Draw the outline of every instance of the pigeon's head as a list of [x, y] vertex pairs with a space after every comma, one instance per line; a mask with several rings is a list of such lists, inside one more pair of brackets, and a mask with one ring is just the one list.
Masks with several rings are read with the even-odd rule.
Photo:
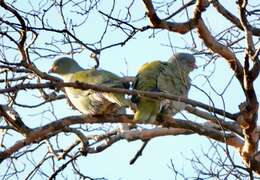
[[64, 75], [75, 72], [81, 70], [81, 68], [76, 61], [71, 58], [67, 57], [61, 57], [57, 59], [56, 59], [52, 65], [49, 71], [47, 72], [50, 73], [54, 73], [60, 75]]
[[191, 54], [185, 53], [176, 53], [172, 55], [168, 61], [169, 62], [177, 65], [184, 69], [185, 71], [190, 72], [197, 68], [196, 63], [195, 57]]

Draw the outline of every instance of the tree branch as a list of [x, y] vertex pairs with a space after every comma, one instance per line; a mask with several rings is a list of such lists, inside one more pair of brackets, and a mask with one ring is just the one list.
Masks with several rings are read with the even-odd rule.
[[200, 19], [197, 26], [197, 30], [200, 38], [202, 39], [206, 46], [214, 52], [217, 53], [227, 60], [227, 61], [232, 69], [234, 71], [237, 78], [242, 85], [243, 81], [243, 69], [241, 64], [237, 59], [234, 53], [231, 52], [227, 47], [220, 43], [213, 37], [204, 23], [202, 19]]
[[146, 8], [146, 12], [147, 16], [148, 16], [153, 28], [157, 28], [164, 29], [171, 31], [176, 32], [183, 34], [184, 34], [195, 28], [196, 22], [197, 24], [197, 20], [196, 18], [192, 18], [186, 22], [180, 23], [170, 22], [166, 20], [160, 19], [156, 13], [153, 4], [151, 0], [143, 0], [144, 3]]
[[25, 84], [19, 84], [12, 87], [7, 88], [3, 89], [0, 89], [0, 94], [5, 93], [16, 92], [20, 90], [31, 89], [40, 89], [44, 88], [57, 89], [55, 88], [60, 89], [64, 87], [71, 87], [86, 90], [90, 89], [101, 92], [109, 92], [125, 94], [132, 95], [139, 95], [153, 98], [166, 99], [183, 102], [187, 104], [189, 104], [193, 106], [202, 108], [210, 112], [214, 112], [215, 113], [226, 117], [233, 120], [236, 120], [237, 116], [236, 115], [222, 110], [215, 107], [210, 106], [200, 102], [182, 97], [177, 96], [173, 96], [166, 93], [156, 92], [152, 92], [135, 90], [131, 90], [119, 88], [113, 88], [104, 86], [88, 84], [84, 83], [77, 82], [73, 83], [53, 82], [49, 82], [51, 83], [41, 83], [35, 84], [31, 83]]
[[247, 48], [249, 52], [250, 57], [255, 54], [255, 49], [253, 40], [252, 36], [252, 32], [251, 27], [247, 19], [246, 14], [246, 9], [247, 1], [242, 0], [238, 0], [237, 2], [239, 7], [237, 8], [239, 8], [239, 12], [241, 23], [242, 26], [245, 33], [245, 37], [247, 45]]
[[131, 159], [129, 164], [131, 165], [134, 164], [139, 157], [142, 156], [142, 153], [145, 148], [150, 140], [145, 140], [142, 145], [141, 147], [137, 152], [134, 157], [134, 158]]
[[27, 30], [25, 22], [21, 15], [14, 9], [6, 4], [4, 1], [5, 0], [0, 0], [0, 6], [4, 8], [6, 10], [12, 13], [18, 20], [21, 26], [21, 31], [19, 32], [20, 34], [20, 40], [18, 44], [18, 47], [21, 53], [23, 63], [24, 61], [25, 63], [27, 59], [27, 55], [24, 47], [27, 36], [27, 34], [26, 36]]
[[235, 122], [226, 121], [223, 119], [218, 118], [216, 115], [208, 113], [209, 112], [202, 111], [196, 108], [191, 106], [187, 106], [185, 109], [189, 112], [197, 116], [210, 121], [210, 122], [215, 124], [220, 127], [220, 129], [230, 130], [230, 131], [234, 132], [242, 137], [243, 137], [243, 135], [240, 126]]
[[[220, 14], [221, 14], [237, 27], [242, 30], [244, 30], [242, 25], [239, 19], [240, 18], [238, 18], [229, 11], [223, 6], [219, 2], [218, 0], [209, 0]], [[260, 36], [260, 29], [255, 27], [252, 27], [250, 24], [249, 26], [252, 31], [252, 34], [256, 36]]]
[[240, 152], [242, 158], [245, 165], [250, 168], [254, 169], [258, 173], [260, 173], [260, 169], [256, 169], [259, 167], [254, 165], [255, 160], [254, 158], [257, 153], [259, 136], [257, 132], [257, 127], [258, 113], [259, 105], [253, 84], [254, 80], [251, 75], [249, 68], [249, 57], [255, 56], [255, 49], [253, 41], [252, 34], [248, 21], [246, 17], [246, 12], [247, 0], [238, 0], [237, 3], [239, 8], [241, 23], [243, 27], [245, 34], [247, 45], [248, 50], [246, 53], [244, 61], [243, 82], [243, 86], [246, 97], [246, 102], [240, 106], [240, 114], [238, 118], [239, 122], [242, 122], [241, 126], [244, 136], [244, 143], [243, 147]]
[[[243, 143], [241, 139], [236, 136], [232, 134], [228, 134], [207, 126], [203, 124], [196, 123], [188, 120], [174, 119], [170, 118], [165, 124], [170, 128], [163, 128], [147, 130], [139, 130], [120, 133], [113, 138], [114, 140], [104, 146], [99, 146], [99, 148], [93, 148], [95, 149], [88, 148], [88, 153], [95, 153], [100, 152], [108, 146], [112, 145], [113, 141], [117, 141], [121, 139], [133, 140], [140, 139], [145, 140], [153, 138], [158, 136], [169, 135], [175, 135], [180, 133], [185, 134], [185, 133], [190, 134], [193, 132], [195, 132], [199, 134], [216, 140], [225, 143], [234, 147], [240, 149]], [[76, 124], [89, 123], [91, 124], [96, 123], [133, 123], [132, 121], [133, 115], [103, 115], [87, 116], [81, 115], [83, 116], [71, 116], [60, 119], [43, 126], [35, 129], [28, 133], [26, 137], [22, 140], [18, 141], [13, 145], [4, 151], [0, 153], [0, 162], [11, 156], [14, 153], [18, 151], [24, 147], [33, 143], [38, 143], [43, 140], [47, 139], [61, 132], [66, 131], [66, 127]], [[158, 122], [155, 122], [155, 125], [158, 125]]]
[[29, 133], [32, 130], [27, 126], [26, 126], [19, 115], [13, 108], [9, 107], [6, 105], [1, 105], [0, 103], [0, 117], [3, 116], [6, 122], [11, 126], [17, 131], [25, 135]]

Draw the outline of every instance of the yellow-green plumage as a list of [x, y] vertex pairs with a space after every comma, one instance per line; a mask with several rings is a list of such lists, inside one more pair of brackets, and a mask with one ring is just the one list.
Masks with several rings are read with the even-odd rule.
[[[129, 106], [129, 100], [125, 99], [124, 94], [112, 93], [108, 93], [98, 92], [91, 90], [84, 90], [67, 87], [65, 87], [66, 94], [73, 105], [81, 112], [85, 114], [101, 114], [112, 113], [117, 112], [124, 113], [124, 107]], [[120, 77], [110, 72], [105, 70], [87, 69], [86, 70], [80, 67], [73, 59], [65, 57], [57, 59], [54, 63], [52, 67], [52, 72], [57, 74], [61, 76], [64, 82], [77, 82], [75, 81], [96, 85], [101, 85], [111, 87], [125, 88], [124, 84], [120, 81]]]
[[161, 107], [160, 101], [156, 100], [152, 100], [147, 98], [141, 98], [137, 105], [137, 109], [134, 115], [134, 122], [139, 121], [146, 123], [150, 122], [154, 122], [156, 119], [157, 115], [160, 111]]
[[[133, 85], [134, 88], [139, 90], [146, 91], [156, 91], [157, 77], [160, 72], [161, 68], [160, 68], [162, 65], [160, 61], [155, 61], [153, 62], [144, 64], [139, 70], [135, 81]], [[137, 108], [134, 117], [134, 121], [138, 120], [144, 122], [151, 121], [155, 121], [157, 115], [160, 111], [160, 100], [152, 99], [144, 97], [140, 98], [136, 97], [131, 98], [133, 99], [138, 98], [137, 101]]]
[[[163, 71], [165, 65], [162, 62], [158, 61], [152, 61], [154, 62], [144, 64], [139, 70], [134, 83], [133, 87], [136, 89], [144, 91], [158, 91], [160, 90], [156, 89], [158, 76], [159, 75], [161, 71]], [[137, 108], [134, 117], [134, 121], [149, 122], [147, 121], [152, 122], [156, 120], [156, 115], [160, 112], [161, 106], [161, 101], [157, 99], [153, 99], [145, 97], [139, 98], [135, 96], [135, 97], [132, 98], [134, 103], [135, 101], [137, 105]], [[137, 99], [136, 101], [133, 99]]]
[[[145, 64], [140, 68], [133, 84], [133, 88], [138, 90], [147, 91], [162, 92], [177, 96], [182, 96], [187, 97], [188, 92], [190, 87], [190, 82], [189, 73], [194, 69], [195, 61], [194, 57], [192, 55], [184, 53], [175, 54], [174, 58], [171, 59], [167, 62], [155, 61]], [[139, 121], [147, 123], [150, 122], [155, 122], [156, 118], [159, 113], [167, 113], [174, 114], [181, 110], [185, 108], [185, 104], [175, 101], [163, 100], [141, 96], [133, 96], [132, 100], [137, 106], [136, 111], [134, 117], [134, 121]]]

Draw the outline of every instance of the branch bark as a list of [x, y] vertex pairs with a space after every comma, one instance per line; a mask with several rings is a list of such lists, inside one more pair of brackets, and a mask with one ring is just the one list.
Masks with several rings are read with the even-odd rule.
[[[133, 115], [106, 115], [86, 116], [71, 116], [63, 118], [45, 125], [39, 128], [34, 129], [23, 139], [17, 142], [13, 145], [4, 151], [0, 152], [0, 162], [11, 156], [14, 153], [18, 151], [24, 147], [33, 143], [38, 143], [43, 140], [48, 139], [53, 136], [61, 132], [66, 131], [68, 126], [76, 124], [89, 123], [91, 124], [96, 123], [132, 123]], [[233, 134], [229, 134], [204, 125], [187, 120], [175, 119], [170, 119], [165, 123], [169, 128], [162, 128], [144, 131], [131, 131], [119, 134], [116, 138], [114, 137], [115, 142], [121, 139], [133, 140], [140, 139], [145, 140], [153, 138], [159, 136], [167, 135], [186, 134], [198, 133], [199, 134], [216, 140], [225, 143], [234, 147], [240, 149], [243, 143], [243, 142], [240, 138]], [[105, 149], [104, 146], [99, 146], [104, 148], [99, 149], [95, 148], [95, 149], [88, 148], [88, 153], [96, 153], [101, 151]], [[105, 146], [109, 146], [114, 143], [110, 142]], [[154, 125], [158, 125], [159, 119], [157, 123], [156, 121]]]
[[1, 105], [0, 103], [0, 117], [3, 116], [6, 122], [11, 126], [17, 131], [20, 133], [24, 134], [24, 135], [28, 134], [31, 130], [28, 126], [26, 126], [19, 115], [13, 108], [9, 107], [6, 105]]
[[212, 123], [216, 124], [219, 128], [221, 130], [229, 130], [243, 137], [243, 135], [240, 126], [235, 122], [226, 121], [223, 119], [217, 117], [216, 115], [208, 113], [209, 112], [202, 111], [196, 108], [191, 106], [187, 106], [185, 109], [189, 112], [197, 116], [207, 120], [211, 122]]
[[254, 82], [254, 78], [252, 78], [251, 72], [249, 69], [249, 57], [255, 56], [255, 49], [252, 36], [252, 32], [250, 27], [246, 16], [246, 12], [247, 0], [238, 0], [237, 2], [240, 14], [240, 20], [244, 30], [247, 44], [247, 50], [244, 61], [243, 82], [242, 86], [246, 97], [246, 101], [240, 108], [240, 115], [238, 118], [239, 121], [242, 122], [241, 126], [244, 137], [244, 143], [243, 147], [240, 152], [242, 158], [245, 165], [260, 174], [260, 169], [259, 169], [255, 159], [258, 149], [258, 141], [259, 136], [257, 132], [257, 127], [258, 113], [259, 105], [253, 84]]
[[241, 64], [236, 57], [234, 53], [231, 52], [227, 47], [220, 43], [213, 37], [208, 29], [202, 19], [200, 19], [197, 26], [197, 31], [199, 35], [199, 38], [201, 38], [207, 47], [215, 53], [217, 53], [221, 56], [226, 59], [226, 60], [230, 65], [231, 69], [234, 71], [236, 76], [240, 83], [241, 84], [243, 84], [243, 68]]
[[192, 18], [189, 20], [185, 22], [179, 23], [174, 22], [170, 22], [166, 20], [160, 19], [157, 14], [151, 0], [143, 0], [143, 4], [144, 3], [146, 8], [146, 12], [147, 16], [148, 16], [153, 28], [165, 29], [170, 31], [177, 32], [183, 34], [184, 34], [195, 28], [196, 22], [197, 24], [197, 20], [196, 18]]

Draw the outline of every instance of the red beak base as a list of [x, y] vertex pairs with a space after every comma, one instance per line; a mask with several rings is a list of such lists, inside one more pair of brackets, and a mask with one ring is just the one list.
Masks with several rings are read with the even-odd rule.
[[49, 73], [54, 73], [55, 72], [55, 68], [53, 67], [51, 67], [48, 72]]

